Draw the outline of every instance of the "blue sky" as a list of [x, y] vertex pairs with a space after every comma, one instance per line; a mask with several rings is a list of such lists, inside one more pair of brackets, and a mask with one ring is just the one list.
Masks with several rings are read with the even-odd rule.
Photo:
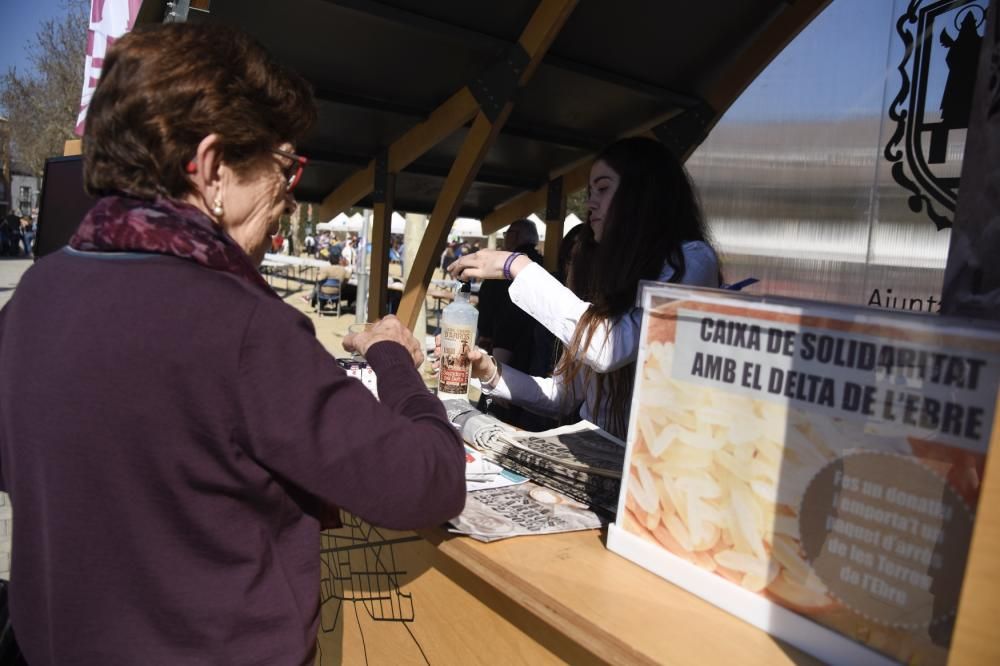
[[[899, 90], [901, 77], [897, 70], [903, 59], [902, 41], [896, 31], [896, 21], [906, 10], [910, 0], [834, 0], [773, 62], [730, 108], [725, 117], [729, 122], [776, 122], [794, 120], [838, 119], [881, 115]], [[953, 14], [946, 14], [936, 23], [934, 33], [927, 42], [933, 53], [927, 92], [928, 110], [936, 113], [947, 75], [943, 62], [945, 53], [939, 44], [940, 31], [945, 28], [953, 38], [958, 33]], [[980, 5], [986, 5], [986, 0], [978, 0]]]
[[0, 40], [0, 72], [6, 73], [9, 67], [14, 66], [20, 71], [29, 68], [26, 52], [27, 45], [34, 40], [34, 37], [43, 21], [64, 14], [63, 0], [0, 0], [0, 24], [3, 28]]
[[880, 114], [881, 110], [885, 76], [899, 64], [886, 59], [887, 43], [895, 37], [893, 1], [889, 0], [834, 0], [771, 64], [727, 112], [727, 120], [747, 122]]

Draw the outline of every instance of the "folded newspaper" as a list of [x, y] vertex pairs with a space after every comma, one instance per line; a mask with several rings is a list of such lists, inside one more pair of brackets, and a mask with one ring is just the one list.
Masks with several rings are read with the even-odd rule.
[[543, 534], [601, 528], [602, 520], [584, 505], [531, 482], [500, 488], [468, 492], [465, 508], [461, 515], [451, 521], [451, 532], [467, 535], [475, 539], [487, 542], [515, 536]]
[[466, 445], [466, 483], [467, 491], [471, 491], [505, 487], [527, 482], [527, 478], [504, 468], [486, 459], [482, 453]]
[[625, 451], [623, 443], [587, 421], [542, 432], [518, 431], [493, 417], [482, 413], [467, 402], [457, 400], [444, 402], [449, 417], [468, 444], [482, 452], [483, 457], [532, 480], [536, 483], [564, 495], [606, 515], [613, 515], [617, 506]]

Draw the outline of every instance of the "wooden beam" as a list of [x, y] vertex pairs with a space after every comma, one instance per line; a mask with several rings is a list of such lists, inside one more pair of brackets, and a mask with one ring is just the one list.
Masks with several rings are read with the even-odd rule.
[[397, 316], [412, 329], [415, 325], [420, 310], [424, 304], [427, 290], [449, 231], [454, 222], [457, 212], [481, 162], [496, 136], [497, 125], [491, 123], [481, 112], [476, 118], [458, 154], [435, 205], [407, 280]]
[[388, 170], [388, 156], [384, 153], [376, 158], [375, 169], [374, 198], [371, 260], [368, 284], [368, 321], [373, 322], [385, 316], [388, 311], [388, 303], [387, 292], [389, 263], [388, 256], [392, 217], [394, 210], [395, 175]]
[[[493, 233], [514, 221], [546, 208], [547, 200], [548, 184], [535, 191], [522, 194], [512, 199], [484, 217], [481, 223], [483, 234]], [[564, 174], [553, 174], [552, 179], [562, 176], [564, 192], [567, 196], [586, 187], [592, 162], [592, 157], [581, 162]]]
[[[426, 120], [414, 126], [388, 147], [388, 167], [390, 172], [398, 173], [430, 149], [474, 118], [478, 110], [477, 102], [468, 89], [463, 88], [430, 114]], [[329, 219], [350, 207], [372, 192], [374, 184], [375, 163], [373, 159], [367, 166], [351, 175], [323, 200], [319, 211], [321, 219]]]
[[[509, 116], [513, 105], [513, 95], [504, 101], [491, 120], [482, 109], [478, 112], [452, 167], [436, 203], [406, 284], [398, 315], [402, 321], [412, 329], [415, 325], [418, 313], [424, 306], [427, 288], [455, 216], [487, 152]], [[533, 74], [554, 39], [575, 7], [577, 0], [542, 0], [519, 38], [519, 45], [528, 57], [528, 62], [518, 75], [517, 86], [522, 88]]]

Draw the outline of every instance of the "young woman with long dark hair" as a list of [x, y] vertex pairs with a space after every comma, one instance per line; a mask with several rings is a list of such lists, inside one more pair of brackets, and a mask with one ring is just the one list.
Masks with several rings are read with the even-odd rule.
[[613, 143], [598, 156], [590, 172], [588, 192], [589, 221], [578, 238], [573, 257], [572, 283], [566, 287], [526, 256], [515, 253], [485, 250], [461, 258], [448, 268], [457, 278], [505, 278], [513, 280], [509, 292], [514, 303], [545, 325], [565, 346], [552, 378], [531, 377], [498, 363], [486, 354], [473, 352], [473, 376], [480, 379], [485, 393], [546, 415], [564, 415], [579, 406], [580, 416], [623, 438], [627, 430], [641, 313], [634, 305], [640, 280], [653, 280], [718, 288], [721, 281], [718, 257], [711, 244], [692, 185], [681, 164], [661, 143], [645, 138], [630, 138]]

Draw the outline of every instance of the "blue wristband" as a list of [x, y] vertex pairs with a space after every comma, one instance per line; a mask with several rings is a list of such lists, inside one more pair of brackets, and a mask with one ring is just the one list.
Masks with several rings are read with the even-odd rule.
[[503, 269], [503, 275], [505, 279], [509, 280], [513, 280], [510, 270], [514, 261], [519, 257], [524, 255], [524, 253], [514, 252], [507, 259], [504, 264]]

